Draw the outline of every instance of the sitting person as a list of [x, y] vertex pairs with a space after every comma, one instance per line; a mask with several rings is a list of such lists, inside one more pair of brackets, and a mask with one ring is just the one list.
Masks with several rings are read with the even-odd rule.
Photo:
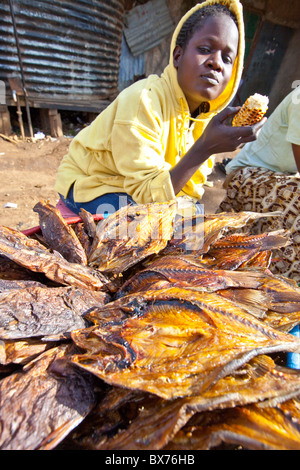
[[246, 144], [242, 149], [225, 167], [227, 176], [224, 185], [227, 191], [226, 196], [219, 206], [218, 212], [239, 212], [243, 211], [266, 212], [281, 211], [280, 217], [263, 218], [253, 224], [251, 228], [251, 234], [257, 234], [274, 230], [283, 229], [289, 230], [293, 241], [291, 245], [275, 253], [273, 261], [270, 268], [274, 273], [283, 275], [299, 282], [300, 278], [300, 187], [300, 107], [298, 102], [299, 90], [296, 88], [279, 104], [263, 126], [256, 141]]
[[254, 140], [261, 124], [235, 129], [225, 123], [226, 119], [237, 112], [239, 108], [227, 108], [237, 92], [243, 67], [244, 45], [244, 31], [242, 5], [238, 0], [207, 0], [191, 9], [181, 20], [175, 30], [171, 44], [170, 61], [161, 76], [153, 75], [128, 87], [86, 128], [81, 131], [71, 142], [68, 154], [64, 157], [59, 168], [55, 188], [68, 208], [78, 214], [81, 208], [94, 214], [114, 212], [124, 205], [138, 203], [164, 202], [181, 195], [189, 196], [195, 203], [201, 200], [204, 184], [213, 167], [213, 154], [234, 150], [241, 144]]

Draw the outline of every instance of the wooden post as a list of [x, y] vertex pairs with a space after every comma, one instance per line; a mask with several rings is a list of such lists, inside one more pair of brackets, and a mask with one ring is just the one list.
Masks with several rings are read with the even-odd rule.
[[61, 137], [63, 136], [62, 125], [61, 117], [57, 110], [55, 109], [49, 109], [50, 132], [52, 137]]
[[0, 105], [0, 133], [6, 135], [6, 136], [10, 136], [12, 132], [11, 124], [10, 115], [8, 108], [6, 105]]
[[63, 135], [61, 117], [57, 110], [55, 109], [50, 109], [40, 108], [40, 115], [41, 125], [42, 129], [45, 134], [49, 134], [53, 137], [62, 137]]

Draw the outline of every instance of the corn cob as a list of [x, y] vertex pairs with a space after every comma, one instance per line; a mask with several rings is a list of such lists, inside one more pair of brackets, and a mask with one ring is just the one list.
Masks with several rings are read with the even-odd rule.
[[260, 121], [263, 117], [268, 109], [269, 98], [266, 96], [261, 95], [257, 93], [248, 98], [245, 102], [242, 107], [239, 111], [235, 116], [232, 123], [233, 127], [252, 125]]

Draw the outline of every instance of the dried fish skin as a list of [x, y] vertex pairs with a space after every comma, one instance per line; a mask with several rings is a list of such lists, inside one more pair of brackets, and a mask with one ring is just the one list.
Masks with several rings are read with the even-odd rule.
[[46, 288], [46, 285], [43, 284], [37, 281], [27, 280], [6, 280], [0, 279], [0, 293], [8, 290], [25, 288], [30, 287], [35, 287]]
[[75, 263], [70, 263], [56, 252], [51, 253], [40, 243], [37, 240], [31, 239], [19, 231], [2, 226], [0, 226], [0, 254], [4, 255], [18, 264], [32, 271], [45, 274], [48, 279], [64, 285], [71, 285], [90, 289], [101, 290], [110, 283], [103, 274], [86, 266]]
[[277, 231], [255, 235], [234, 234], [216, 241], [210, 248], [207, 254], [212, 258], [211, 267], [218, 269], [227, 269], [234, 270], [249, 263], [261, 253], [266, 251], [269, 255], [269, 251], [288, 246], [291, 243], [285, 231]]
[[34, 206], [33, 211], [38, 213], [39, 217], [39, 222], [42, 233], [47, 245], [49, 248], [58, 252], [69, 262], [87, 265], [87, 259], [86, 254], [76, 234], [71, 226], [67, 224], [67, 223], [57, 208], [43, 200], [41, 200]]
[[24, 365], [32, 360], [37, 356], [49, 349], [53, 347], [53, 343], [48, 342], [48, 343], [40, 339], [28, 339], [26, 340], [0, 340], [0, 364], [4, 365], [13, 364], [20, 364]]
[[244, 227], [251, 222], [262, 217], [280, 216], [280, 212], [266, 213], [245, 212], [247, 211], [238, 213], [228, 213], [224, 212], [216, 214], [206, 214], [202, 216], [197, 215], [178, 218], [175, 224], [173, 236], [164, 251], [164, 254], [175, 252], [182, 253], [191, 252], [199, 256], [202, 254], [207, 253], [210, 248], [229, 228], [236, 229]]
[[93, 240], [96, 235], [97, 225], [91, 213], [81, 208], [79, 215], [80, 216], [82, 220], [87, 233], [91, 240], [92, 239]]
[[266, 278], [266, 274], [252, 271], [235, 271], [207, 268], [196, 258], [190, 256], [180, 255], [169, 255], [161, 257], [149, 264], [147, 268], [138, 272], [126, 281], [116, 294], [117, 298], [130, 293], [139, 291], [150, 290], [156, 281], [157, 286], [169, 283], [173, 286], [184, 287], [200, 290], [208, 292], [213, 292], [231, 287], [242, 287], [250, 289], [259, 289]]
[[[89, 342], [85, 342], [87, 353], [74, 356], [72, 361], [110, 384], [146, 391], [167, 399], [196, 395], [204, 392], [218, 380], [231, 373], [253, 357], [281, 350], [299, 351], [299, 341], [291, 335], [279, 332], [267, 326], [262, 322], [216, 294], [197, 292], [187, 289], [170, 288], [143, 293], [143, 302], [136, 302], [133, 295], [116, 300], [116, 307], [120, 308], [121, 302], [126, 308], [136, 310], [133, 315], [121, 322], [101, 322], [101, 310], [96, 325], [89, 331], [93, 338], [93, 350], [89, 352]], [[71, 333], [73, 341], [83, 347], [85, 339], [79, 337], [85, 334], [84, 330]], [[99, 341], [99, 354], [95, 354], [97, 341]]]
[[50, 450], [57, 446], [68, 434], [75, 427], [85, 418], [95, 404], [94, 385], [90, 375], [79, 373], [78, 369], [73, 367], [68, 360], [71, 345], [61, 345], [48, 351], [41, 355], [34, 361], [24, 367], [23, 371], [11, 375], [0, 381], [0, 450]]
[[217, 292], [241, 307], [251, 309], [251, 313], [262, 316], [268, 310], [284, 313], [291, 313], [300, 311], [300, 289], [296, 284], [274, 275], [269, 270], [227, 270], [211, 268], [193, 256], [169, 254], [158, 258], [152, 262], [147, 264], [147, 268], [138, 272], [129, 278], [116, 293], [116, 298], [136, 292], [140, 292], [160, 288], [173, 286], [208, 292]]
[[93, 242], [88, 260], [89, 265], [98, 269], [98, 271], [119, 273], [124, 271], [149, 255], [160, 252], [167, 244], [173, 233], [173, 223], [177, 208], [177, 203], [175, 199], [166, 203], [154, 203], [142, 205], [130, 206], [126, 206], [98, 223], [96, 235]]
[[238, 407], [225, 410], [205, 413], [200, 413], [193, 417], [189, 424], [178, 432], [174, 439], [165, 448], [165, 450], [207, 450], [218, 447], [222, 443], [237, 445], [249, 450], [300, 450], [299, 413], [299, 399], [292, 399], [274, 407], [262, 407], [258, 404], [249, 405], [244, 407]]
[[277, 276], [268, 271], [263, 273], [259, 278], [261, 282], [258, 289], [265, 294], [264, 301], [266, 306], [269, 310], [273, 310], [279, 313], [292, 313], [300, 311], [300, 288], [294, 283], [283, 277]]
[[2, 283], [9, 281], [17, 281], [30, 282], [28, 281], [36, 282], [40, 282], [42, 276], [27, 269], [19, 265], [15, 262], [11, 260], [7, 257], [0, 254], [0, 279]]
[[291, 369], [278, 367], [269, 356], [259, 356], [245, 364], [231, 375], [223, 378], [201, 395], [194, 397], [180, 398], [173, 400], [165, 400], [151, 394], [114, 387], [109, 392], [82, 424], [69, 437], [85, 449], [100, 450], [159, 450], [166, 446], [195, 413], [223, 409], [250, 404], [257, 402], [264, 403], [272, 401], [282, 401], [298, 394], [300, 386], [300, 374]]
[[110, 298], [106, 293], [71, 287], [41, 288], [39, 287], [29, 287], [22, 289], [14, 289], [0, 293], [0, 339], [21, 339], [37, 337], [53, 336], [62, 337], [66, 336], [74, 329], [85, 328], [87, 324], [83, 317], [88, 310], [96, 306], [103, 306]]

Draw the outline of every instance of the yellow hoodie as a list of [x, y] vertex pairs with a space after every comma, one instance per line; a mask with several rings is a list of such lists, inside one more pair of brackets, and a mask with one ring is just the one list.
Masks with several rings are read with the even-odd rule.
[[[72, 184], [74, 183], [74, 201], [79, 202], [87, 202], [106, 193], [123, 192], [130, 194], [136, 203], [161, 202], [175, 198], [169, 171], [201, 135], [211, 118], [227, 106], [236, 94], [242, 73], [244, 52], [244, 29], [241, 3], [237, 0], [208, 0], [195, 6], [180, 20], [173, 34], [170, 50], [170, 61], [161, 76], [151, 75], [146, 79], [138, 81], [121, 92], [118, 96], [89, 126], [78, 133], [71, 143], [68, 154], [64, 157], [59, 168], [55, 187], [56, 191], [66, 197]], [[177, 71], [173, 64], [173, 52], [178, 34], [183, 24], [196, 10], [208, 5], [218, 3], [225, 4], [237, 17], [239, 28], [239, 48], [230, 82], [222, 94], [215, 100], [210, 102], [210, 111], [202, 114], [189, 125], [191, 117], [186, 99], [177, 81]], [[213, 166], [213, 157], [210, 157], [199, 169], [179, 194], [187, 194], [195, 200], [200, 199], [203, 193], [203, 186]]]

